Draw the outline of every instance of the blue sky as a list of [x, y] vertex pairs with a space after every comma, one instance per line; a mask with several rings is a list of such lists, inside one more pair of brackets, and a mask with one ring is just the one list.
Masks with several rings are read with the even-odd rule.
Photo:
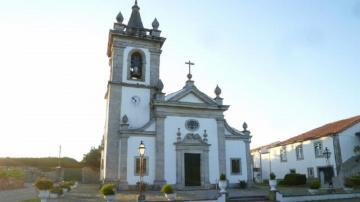
[[[360, 60], [360, 1], [319, 1], [307, 0], [298, 1], [234, 0], [221, 1], [209, 0], [153, 1], [138, 0], [144, 26], [151, 27], [151, 22], [157, 16], [163, 36], [167, 38], [161, 58], [160, 76], [165, 85], [164, 92], [170, 93], [183, 87], [188, 69], [183, 63], [189, 59], [197, 63], [193, 69], [193, 78], [197, 87], [212, 96], [217, 83], [221, 88], [225, 104], [232, 105], [225, 116], [230, 124], [240, 129], [245, 120], [253, 134], [252, 147], [285, 139], [332, 121], [360, 114], [359, 68]], [[118, 11], [122, 12], [126, 23], [130, 16], [133, 0], [86, 1], [82, 0], [31, 0], [0, 1], [0, 90], [2, 97], [0, 104], [0, 137], [0, 156], [57, 156], [57, 146], [62, 143], [64, 155], [79, 158], [92, 147], [99, 144], [103, 133], [105, 106], [104, 96], [109, 70], [106, 52], [108, 31], [112, 26]]]

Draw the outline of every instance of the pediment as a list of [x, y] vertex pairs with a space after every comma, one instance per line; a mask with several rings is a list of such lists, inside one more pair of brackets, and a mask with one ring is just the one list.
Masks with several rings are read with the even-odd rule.
[[171, 96], [167, 101], [177, 102], [192, 103], [202, 104], [211, 105], [217, 105], [217, 103], [211, 98], [197, 89], [198, 88], [190, 88], [178, 92], [177, 94]]
[[181, 102], [197, 103], [205, 103], [205, 102], [193, 93], [190, 93], [186, 95], [177, 101]]

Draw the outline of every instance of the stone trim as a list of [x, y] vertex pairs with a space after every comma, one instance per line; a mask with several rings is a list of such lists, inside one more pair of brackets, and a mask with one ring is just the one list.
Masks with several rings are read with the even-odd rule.
[[217, 126], [218, 144], [218, 151], [219, 169], [219, 175], [224, 174], [226, 174], [226, 165], [225, 142], [225, 136], [224, 131], [225, 133], [224, 122], [225, 121], [222, 117], [222, 119], [217, 119]]
[[200, 154], [200, 172], [201, 187], [207, 188], [210, 186], [209, 177], [209, 150], [210, 144], [204, 143], [205, 142], [191, 143], [178, 142], [174, 144], [176, 148], [176, 187], [181, 189], [185, 187], [185, 153], [189, 153]]
[[333, 137], [332, 135], [333, 141], [334, 155], [336, 170], [337, 175], [338, 175], [341, 169], [342, 162], [342, 158], [341, 147], [339, 137], [338, 135], [334, 135]]
[[154, 185], [160, 187], [166, 183], [166, 181], [164, 175], [165, 166], [164, 157], [164, 127], [165, 117], [156, 117], [156, 125], [155, 148], [155, 154], [156, 152], [155, 159], [155, 176]]
[[121, 152], [117, 155], [119, 155], [119, 166], [118, 164], [119, 169], [119, 173], [118, 175], [120, 180], [119, 183], [119, 189], [126, 189], [128, 188], [127, 175], [127, 167], [128, 149], [128, 137], [126, 136], [121, 136], [119, 142], [120, 142], [120, 146], [119, 151]]
[[247, 183], [248, 185], [252, 185], [253, 184], [253, 180], [252, 175], [253, 177], [252, 165], [251, 167], [252, 163], [252, 160], [250, 150], [250, 142], [245, 142], [246, 157], [247, 169]]
[[215, 110], [224, 112], [224, 111], [228, 110], [229, 106], [230, 105], [223, 105], [219, 106], [217, 105], [213, 105], [198, 103], [183, 102], [171, 101], [162, 101], [154, 100], [152, 103], [153, 106], [160, 107], [170, 107], [185, 108], [200, 109], [211, 110]]
[[[133, 83], [117, 82], [109, 81], [108, 83], [110, 84], [122, 86], [129, 87], [140, 88], [155, 89], [157, 88], [154, 86], [147, 85], [138, 83], [134, 84]], [[136, 80], [131, 80], [134, 81], [138, 81]]]

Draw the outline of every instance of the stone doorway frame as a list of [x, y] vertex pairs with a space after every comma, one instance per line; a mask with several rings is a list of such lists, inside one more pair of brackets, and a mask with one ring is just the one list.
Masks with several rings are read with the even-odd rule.
[[190, 186], [185, 186], [185, 153], [189, 153], [200, 154], [200, 178], [201, 186], [196, 186], [197, 188], [201, 187], [202, 188], [209, 188], [210, 185], [209, 180], [209, 148], [211, 145], [207, 143], [208, 142], [203, 140], [199, 134], [188, 133], [183, 140], [179, 140], [174, 144], [176, 148], [176, 187], [181, 189]]

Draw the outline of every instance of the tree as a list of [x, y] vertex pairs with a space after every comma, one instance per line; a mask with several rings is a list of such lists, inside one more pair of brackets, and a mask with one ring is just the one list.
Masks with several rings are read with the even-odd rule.
[[84, 156], [81, 162], [84, 165], [90, 167], [94, 169], [100, 169], [101, 153], [101, 148], [99, 145], [98, 148], [92, 147], [90, 151], [86, 154], [84, 154]]

